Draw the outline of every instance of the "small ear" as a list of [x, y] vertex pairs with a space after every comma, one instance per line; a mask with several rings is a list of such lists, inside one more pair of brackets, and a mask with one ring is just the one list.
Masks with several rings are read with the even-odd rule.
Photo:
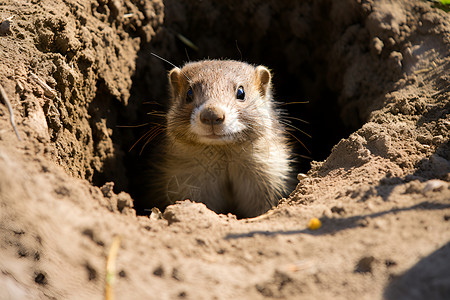
[[180, 68], [176, 67], [177, 68], [173, 68], [169, 73], [169, 76], [168, 76], [172, 92], [174, 97], [177, 97], [181, 91], [183, 86], [183, 80], [182, 74]]
[[256, 69], [257, 81], [260, 91], [261, 92], [264, 97], [268, 94], [271, 84], [271, 74], [269, 70], [266, 67], [262, 66], [258, 66]]

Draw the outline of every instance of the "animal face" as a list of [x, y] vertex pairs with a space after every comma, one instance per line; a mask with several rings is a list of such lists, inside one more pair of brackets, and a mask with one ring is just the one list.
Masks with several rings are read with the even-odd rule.
[[181, 69], [175, 68], [170, 71], [169, 76], [172, 98], [171, 107], [167, 115], [168, 127], [168, 135], [174, 139], [188, 143], [199, 143], [209, 145], [216, 145], [251, 141], [261, 136], [271, 127], [273, 119], [273, 111], [270, 91], [271, 77], [269, 70], [263, 66], [255, 67], [245, 63], [234, 61], [227, 61], [214, 60], [190, 63]]

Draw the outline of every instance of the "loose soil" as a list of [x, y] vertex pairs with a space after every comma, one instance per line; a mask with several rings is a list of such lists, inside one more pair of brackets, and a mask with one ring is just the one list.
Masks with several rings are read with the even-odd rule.
[[[15, 136], [6, 104], [0, 106], [0, 299], [127, 299], [450, 299], [450, 56], [450, 15], [429, 1], [403, 0], [234, 1], [44, 0], [0, 1], [0, 81], [11, 104], [21, 141]], [[291, 132], [305, 144], [296, 146], [298, 182], [296, 189], [267, 214], [251, 219], [238, 220], [232, 215], [217, 215], [202, 204], [186, 201], [170, 206], [162, 213], [140, 204], [145, 195], [141, 188], [152, 145], [143, 139], [130, 149], [141, 136], [152, 129], [148, 112], [163, 111], [167, 101], [167, 70], [172, 67], [152, 56], [151, 51], [179, 65], [186, 61], [207, 58], [231, 58], [265, 65], [273, 70], [276, 96], [292, 117], [304, 119], [310, 123], [292, 122], [300, 130]], [[310, 218], [319, 218], [323, 226], [315, 231], [308, 228]], [[118, 245], [117, 256], [110, 250]]]

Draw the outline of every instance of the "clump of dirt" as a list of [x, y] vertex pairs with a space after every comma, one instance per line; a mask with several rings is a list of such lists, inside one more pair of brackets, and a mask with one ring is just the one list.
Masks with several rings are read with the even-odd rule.
[[[140, 5], [129, 2], [125, 3], [104, 1], [80, 3], [68, 1], [64, 3], [48, 3], [44, 1], [31, 6], [26, 0], [4, 6], [3, 16], [12, 16], [14, 21], [9, 33], [2, 37], [4, 50], [2, 62], [7, 70], [3, 77], [10, 79], [11, 91], [17, 86], [20, 106], [15, 107], [17, 112], [26, 117], [27, 134], [36, 138], [53, 149], [55, 154], [52, 158], [74, 176], [96, 182], [104, 182], [105, 178], [113, 178], [123, 189], [126, 184], [125, 169], [123, 162], [123, 153], [120, 146], [124, 138], [116, 134], [118, 125], [128, 104], [136, 57], [140, 43], [151, 38], [162, 20], [162, 3], [157, 1]], [[56, 95], [46, 95], [42, 87], [31, 78], [32, 73], [37, 75], [50, 88], [56, 91]]]
[[[204, 2], [104, 0], [92, 1], [20, 1], [0, 5], [0, 81], [11, 103], [22, 141], [18, 141], [11, 126], [6, 106], [0, 106], [0, 254], [0, 299], [92, 299], [105, 295], [106, 279], [113, 276], [112, 291], [117, 298], [174, 298], [211, 299], [247, 298], [419, 299], [448, 299], [450, 292], [445, 280], [450, 274], [445, 266], [449, 256], [450, 224], [450, 82], [449, 78], [450, 18], [444, 11], [431, 7], [430, 1], [309, 1], [303, 2], [257, 1], [222, 1]], [[274, 71], [276, 99], [286, 102], [290, 116], [309, 121], [309, 125], [293, 122], [295, 127], [312, 135], [311, 139], [296, 133], [309, 150], [298, 146], [299, 155], [313, 158], [297, 165], [299, 182], [295, 191], [276, 208], [257, 218], [238, 220], [232, 215], [217, 215], [203, 205], [186, 201], [169, 207], [162, 213], [155, 210], [136, 215], [140, 195], [137, 183], [150, 143], [139, 156], [143, 142], [127, 153], [133, 144], [149, 127], [124, 128], [149, 122], [146, 112], [163, 109], [167, 95], [166, 70], [171, 67], [151, 55], [152, 51], [178, 65], [187, 60], [225, 57], [266, 65]], [[105, 267], [113, 240], [120, 243], [114, 270]], [[306, 226], [312, 217], [321, 218], [322, 228], [312, 231]]]

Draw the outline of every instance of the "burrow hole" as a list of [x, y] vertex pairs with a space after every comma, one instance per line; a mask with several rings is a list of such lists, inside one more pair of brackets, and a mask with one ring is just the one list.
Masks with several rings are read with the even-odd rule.
[[[137, 66], [128, 107], [119, 113], [122, 123], [141, 125], [148, 120], [147, 112], [154, 110], [163, 110], [168, 97], [167, 73], [172, 67], [152, 56], [151, 51], [180, 66], [186, 62], [210, 58], [218, 58], [240, 60], [257, 65], [263, 64], [273, 71], [273, 84], [276, 100], [288, 104], [283, 106], [288, 112], [293, 125], [310, 136], [298, 131], [292, 131], [304, 146], [296, 142], [295, 151], [297, 156], [296, 173], [305, 173], [309, 170], [311, 160], [320, 161], [326, 159], [332, 148], [337, 142], [362, 126], [371, 111], [381, 104], [375, 101], [385, 94], [394, 77], [385, 76], [383, 82], [371, 81], [370, 75], [383, 67], [383, 55], [376, 58], [354, 79], [355, 85], [350, 92], [344, 80], [356, 63], [348, 53], [353, 51], [356, 59], [364, 61], [361, 57], [372, 57], [370, 46], [371, 37], [365, 26], [367, 15], [355, 1], [311, 1], [302, 2], [262, 1], [258, 4], [218, 1], [213, 3], [199, 2], [180, 3], [174, 0], [165, 1], [165, 22], [156, 32], [150, 43], [142, 45], [136, 62]], [[135, 206], [139, 214], [148, 214], [147, 207], [139, 203], [145, 196], [139, 186], [143, 173], [142, 168], [146, 150], [140, 155], [143, 143], [138, 143], [132, 151], [128, 151], [132, 144], [148, 131], [148, 127], [115, 129], [119, 136], [124, 158], [126, 180], [101, 175], [95, 184], [100, 185], [109, 180], [123, 182], [115, 187], [130, 193], [135, 200]], [[198, 49], [194, 51], [180, 36], [189, 39]], [[147, 102], [157, 102], [163, 105], [156, 108]], [[338, 10], [345, 13], [337, 14]]]

